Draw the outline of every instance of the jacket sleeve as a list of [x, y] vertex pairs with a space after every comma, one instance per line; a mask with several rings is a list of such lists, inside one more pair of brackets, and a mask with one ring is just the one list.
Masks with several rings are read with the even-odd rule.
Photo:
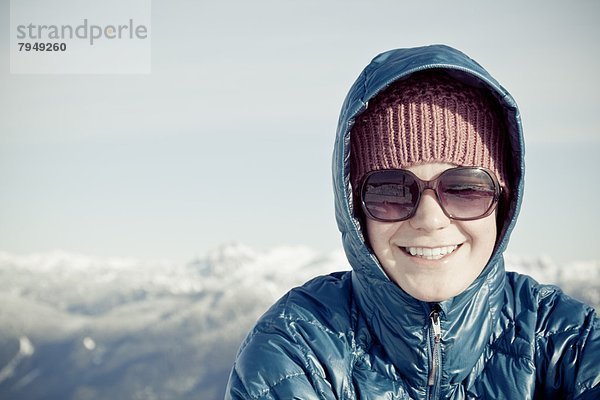
[[259, 320], [242, 345], [233, 366], [226, 391], [225, 399], [336, 399], [344, 396], [340, 392], [348, 389], [347, 377], [348, 372], [346, 364], [347, 344], [342, 332], [333, 330], [323, 322], [322, 318], [315, 318], [314, 309], [290, 309], [284, 298]]
[[231, 372], [224, 399], [308, 399], [335, 399], [330, 386], [323, 375], [319, 373], [318, 368], [313, 362], [315, 358], [311, 351], [295, 341], [293, 334], [294, 326], [289, 327], [289, 332], [279, 332], [272, 326], [266, 331], [252, 332], [241, 349], [237, 357]]
[[600, 320], [595, 312], [590, 316], [589, 329], [584, 330], [580, 343], [580, 357], [575, 378], [575, 399], [600, 399]]
[[542, 398], [587, 399], [600, 399], [600, 323], [597, 315], [594, 310], [563, 294], [559, 294], [546, 304], [547, 315], [537, 322], [543, 327], [537, 338], [537, 358], [542, 361], [538, 365], [538, 380], [543, 388]]

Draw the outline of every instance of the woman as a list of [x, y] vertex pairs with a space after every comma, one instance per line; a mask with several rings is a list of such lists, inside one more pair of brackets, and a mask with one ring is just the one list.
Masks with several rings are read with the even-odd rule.
[[348, 260], [354, 270], [317, 278], [283, 296], [257, 323], [240, 348], [227, 389], [226, 399], [333, 399], [600, 398], [599, 323], [593, 309], [566, 296], [557, 288], [538, 284], [529, 277], [505, 272], [502, 256], [515, 223], [523, 192], [523, 142], [519, 112], [513, 98], [481, 66], [457, 50], [442, 45], [395, 50], [378, 55], [364, 70], [350, 90], [341, 111], [333, 160], [336, 216]]

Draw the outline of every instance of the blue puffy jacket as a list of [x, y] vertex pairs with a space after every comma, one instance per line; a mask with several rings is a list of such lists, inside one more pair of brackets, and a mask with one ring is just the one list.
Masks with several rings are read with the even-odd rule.
[[[529, 277], [505, 271], [502, 255], [517, 217], [523, 191], [523, 142], [519, 112], [513, 98], [482, 67], [462, 53], [444, 45], [395, 50], [378, 55], [365, 69], [352, 87], [343, 105], [337, 132], [333, 164], [336, 218], [352, 270], [317, 278], [285, 295], [258, 321], [241, 346], [227, 388], [226, 399], [596, 399], [600, 399], [600, 330], [598, 319], [593, 309], [565, 295], [556, 287], [539, 284]], [[374, 255], [365, 244], [359, 221], [354, 215], [349, 177], [349, 133], [354, 120], [365, 108], [368, 101], [395, 80], [427, 68], [443, 68], [457, 79], [489, 90], [503, 106], [512, 152], [510, 203], [505, 214], [494, 253], [479, 277], [460, 295], [435, 305], [440, 311], [441, 341], [438, 367], [431, 382], [433, 336], [430, 314], [434, 305], [413, 299], [388, 279]]]

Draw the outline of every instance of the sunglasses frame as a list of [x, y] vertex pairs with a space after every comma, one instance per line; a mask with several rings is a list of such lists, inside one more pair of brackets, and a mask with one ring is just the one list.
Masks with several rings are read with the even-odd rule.
[[[409, 170], [403, 169], [384, 169], [371, 171], [365, 175], [361, 184], [360, 197], [361, 207], [366, 216], [371, 219], [382, 222], [396, 222], [408, 220], [413, 217], [416, 211], [419, 206], [423, 191], [430, 188], [435, 193], [436, 201], [446, 216], [452, 220], [463, 221], [469, 221], [481, 219], [490, 215], [496, 208], [502, 193], [502, 189], [496, 176], [491, 170], [483, 167], [463, 167], [450, 168], [444, 171], [434, 179], [430, 180], [422, 180]], [[441, 201], [437, 190], [438, 184], [441, 179], [447, 172], [458, 170], [477, 170], [482, 171], [489, 176], [494, 186], [494, 196], [487, 210], [481, 215], [475, 217], [463, 218], [453, 216], [448, 213]], [[381, 172], [400, 171], [411, 176], [417, 184], [418, 188], [418, 196], [414, 206], [409, 214], [405, 218], [399, 219], [383, 219], [373, 216], [365, 204], [365, 195], [368, 181], [371, 176]]]

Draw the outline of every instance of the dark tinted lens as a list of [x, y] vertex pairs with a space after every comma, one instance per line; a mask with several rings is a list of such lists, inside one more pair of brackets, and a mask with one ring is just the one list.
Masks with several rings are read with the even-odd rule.
[[408, 218], [412, 213], [419, 198], [418, 186], [413, 177], [405, 172], [396, 170], [387, 170], [385, 171], [379, 171], [369, 176], [363, 188], [363, 194], [362, 198], [365, 211], [374, 218], [385, 221], [398, 221]]
[[493, 179], [484, 170], [473, 168], [466, 168], [464, 169], [452, 169], [445, 172], [440, 178], [437, 189], [438, 195], [441, 203], [446, 212], [451, 218], [462, 219], [475, 219], [483, 216], [487, 214], [493, 206], [496, 195], [496, 187]]

